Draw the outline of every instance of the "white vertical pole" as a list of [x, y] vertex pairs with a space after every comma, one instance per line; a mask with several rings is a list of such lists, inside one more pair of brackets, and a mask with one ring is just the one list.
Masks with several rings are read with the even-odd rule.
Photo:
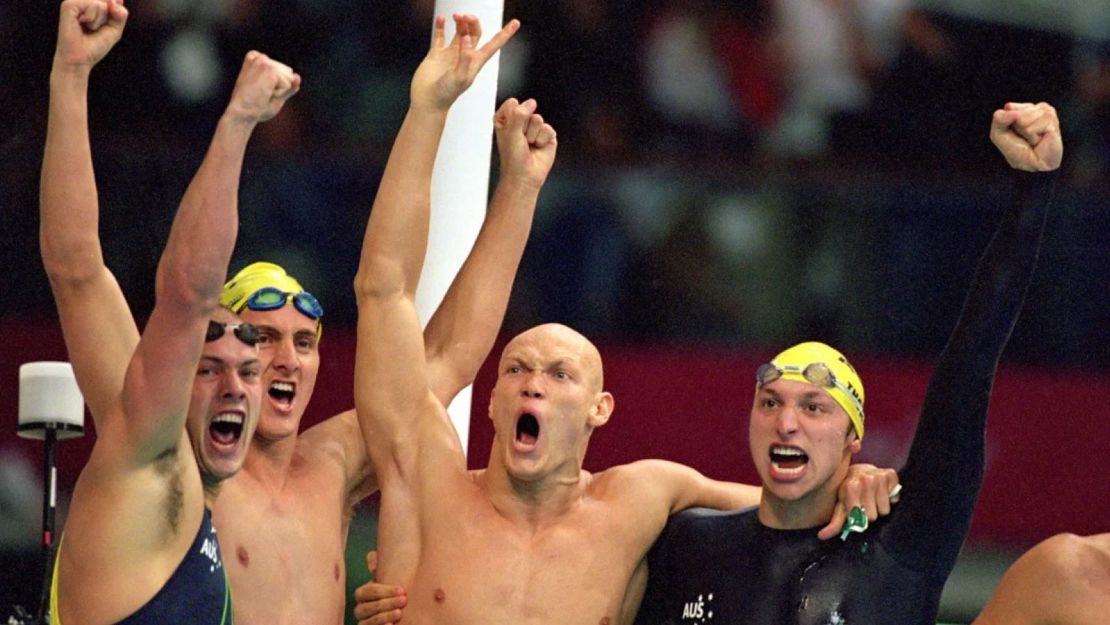
[[[417, 308], [424, 326], [428, 322], [472, 248], [485, 215], [487, 205], [499, 55], [492, 58], [478, 75], [473, 85], [452, 105], [438, 152], [431, 187], [431, 217], [428, 250], [416, 297]], [[435, 0], [435, 16], [446, 16], [446, 41], [450, 42], [454, 34], [453, 13], [474, 14], [479, 18], [483, 33], [481, 45], [502, 27], [503, 0]], [[472, 389], [467, 386], [447, 409], [465, 451], [468, 444]]]

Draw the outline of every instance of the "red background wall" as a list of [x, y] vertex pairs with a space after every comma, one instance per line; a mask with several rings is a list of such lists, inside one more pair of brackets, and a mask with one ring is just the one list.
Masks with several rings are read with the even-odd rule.
[[[1110, 455], [1110, 374], [1085, 371], [1022, 367], [1003, 363], [995, 385], [988, 428], [988, 467], [972, 530], [972, 541], [1017, 546], [1027, 545], [1056, 532], [1069, 531], [1083, 534], [1110, 530], [1110, 478], [1103, 464]], [[696, 348], [672, 349], [600, 345], [606, 368], [606, 386], [616, 397], [616, 411], [609, 424], [594, 434], [586, 464], [591, 471], [649, 456], [686, 463], [713, 477], [755, 483], [759, 480], [749, 460], [745, 428], [752, 398], [754, 368], [772, 355]], [[860, 459], [884, 466], [900, 466], [906, 456], [932, 363], [851, 354], [868, 388], [868, 433]], [[39, 467], [42, 443], [20, 439], [15, 434], [18, 410], [18, 365], [31, 360], [65, 360], [64, 346], [56, 323], [0, 319], [5, 354], [0, 365], [0, 454], [21, 453]], [[321, 374], [305, 425], [350, 407], [354, 346], [350, 330], [330, 327], [323, 341]], [[487, 362], [477, 378], [469, 448], [470, 466], [484, 466], [493, 432], [484, 411], [495, 373], [493, 362]], [[75, 480], [94, 440], [92, 435], [59, 444], [59, 467], [63, 491]]]

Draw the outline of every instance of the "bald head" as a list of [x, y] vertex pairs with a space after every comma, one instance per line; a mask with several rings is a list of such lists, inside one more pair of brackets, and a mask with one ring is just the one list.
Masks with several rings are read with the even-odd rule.
[[549, 356], [572, 358], [578, 362], [590, 383], [592, 389], [599, 392], [604, 388], [602, 360], [599, 352], [594, 344], [582, 334], [567, 326], [555, 323], [549, 323], [536, 326], [521, 333], [512, 339], [502, 352], [502, 358], [519, 349], [534, 349]]

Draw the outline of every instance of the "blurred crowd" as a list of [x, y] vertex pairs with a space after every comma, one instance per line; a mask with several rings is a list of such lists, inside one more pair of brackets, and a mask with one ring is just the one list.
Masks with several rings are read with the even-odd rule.
[[[990, 0], [957, 3], [934, 0], [507, 0], [505, 17], [519, 17], [525, 26], [502, 55], [499, 89], [503, 96], [535, 97], [560, 137], [559, 161], [549, 182], [506, 323], [507, 331], [545, 320], [563, 320], [602, 340], [776, 344], [814, 334], [856, 349], [934, 354], [955, 316], [973, 256], [994, 221], [1006, 169], [986, 138], [990, 112], [1007, 100], [1046, 100], [1058, 106], [1065, 131], [1066, 169], [1041, 276], [1012, 348], [1019, 356], [1084, 361], [1110, 358], [1080, 351], [1110, 319], [1085, 290], [1110, 278], [1110, 252], [1104, 251], [1110, 144], [1110, 12], [1088, 10], [1099, 2], [1031, 0], [1012, 10]], [[284, 263], [318, 294], [339, 323], [354, 319], [350, 288], [363, 226], [385, 156], [407, 105], [407, 78], [427, 47], [433, 0], [135, 0], [124, 41], [93, 75], [90, 109], [108, 260], [139, 311], [150, 306], [153, 269], [177, 201], [196, 166], [246, 50], [259, 48], [304, 75], [304, 88], [281, 116], [258, 131], [242, 180], [242, 237], [234, 267], [265, 257]], [[4, 266], [17, 266], [7, 309], [51, 314], [50, 294], [37, 260], [36, 199], [56, 12], [55, 6], [0, 6], [0, 106], [0, 199]]]

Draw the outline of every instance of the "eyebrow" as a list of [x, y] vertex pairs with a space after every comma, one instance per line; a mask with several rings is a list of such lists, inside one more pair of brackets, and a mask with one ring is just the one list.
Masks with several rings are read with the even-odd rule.
[[826, 399], [832, 401], [832, 398], [825, 393], [818, 391], [808, 392], [802, 395], [801, 399], [804, 401], [811, 401], [819, 399], [824, 400]]

